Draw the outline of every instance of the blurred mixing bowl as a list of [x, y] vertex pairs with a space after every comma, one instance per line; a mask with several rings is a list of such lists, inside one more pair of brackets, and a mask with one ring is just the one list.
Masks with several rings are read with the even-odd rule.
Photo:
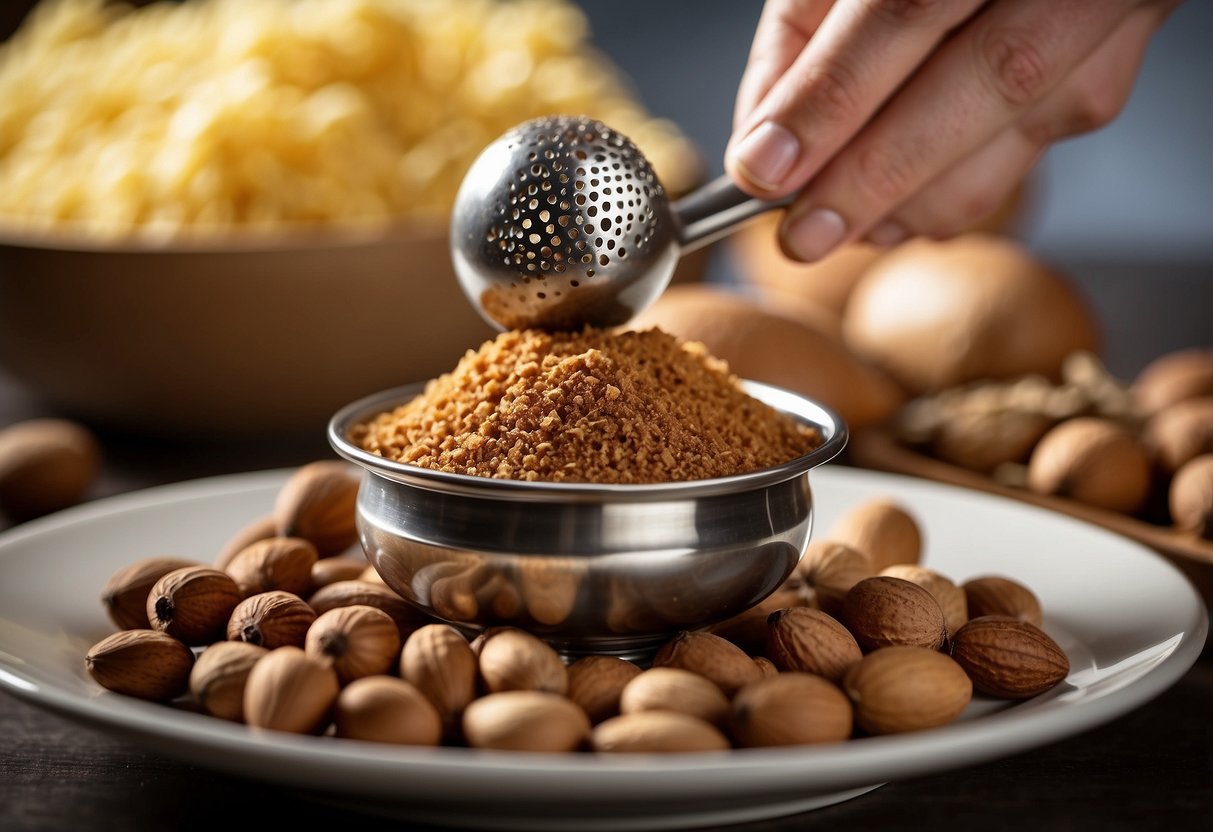
[[624, 78], [590, 45], [585, 15], [565, 0], [433, 2], [429, 0], [208, 0], [137, 8], [96, 0], [42, 2], [15, 37], [0, 48], [0, 366], [57, 406], [92, 420], [166, 434], [276, 434], [319, 431], [337, 405], [370, 392], [432, 377], [491, 334], [461, 294], [450, 266], [446, 222], [462, 174], [483, 146], [519, 121], [551, 113], [587, 113], [615, 125], [641, 146], [672, 193], [684, 192], [698, 179], [699, 156], [674, 125], [646, 114]]

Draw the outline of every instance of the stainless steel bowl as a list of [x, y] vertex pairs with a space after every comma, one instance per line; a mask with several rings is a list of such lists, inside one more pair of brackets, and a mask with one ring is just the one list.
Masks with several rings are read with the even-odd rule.
[[408, 401], [424, 389], [420, 384], [387, 391], [349, 404], [329, 421], [329, 441], [339, 454], [365, 469], [357, 503], [357, 521], [364, 550], [387, 584], [421, 609], [468, 632], [498, 625], [518, 626], [541, 636], [566, 654], [601, 653], [641, 659], [680, 630], [707, 625], [745, 610], [772, 593], [793, 570], [809, 540], [812, 516], [809, 470], [835, 457], [846, 443], [846, 426], [832, 411], [784, 389], [744, 381], [747, 393], [821, 432], [824, 442], [812, 452], [776, 467], [723, 478], [663, 484], [630, 485], [512, 481], [446, 473], [390, 461], [360, 449], [347, 439], [351, 426]]

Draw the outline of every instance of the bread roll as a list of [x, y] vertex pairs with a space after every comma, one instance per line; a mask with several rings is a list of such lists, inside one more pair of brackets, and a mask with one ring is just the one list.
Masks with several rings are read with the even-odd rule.
[[1034, 372], [1058, 380], [1064, 357], [1077, 350], [1095, 351], [1098, 338], [1095, 318], [1073, 286], [1010, 239], [975, 232], [946, 242], [914, 240], [888, 253], [865, 272], [852, 294], [842, 323], [846, 342], [856, 354], [883, 368], [906, 388], [919, 393], [932, 392], [979, 379], [1013, 377]]
[[799, 321], [766, 309], [757, 303], [719, 288], [689, 285], [673, 287], [627, 326], [637, 330], [655, 326], [682, 338], [702, 342], [712, 354], [728, 362], [731, 370], [738, 376], [783, 387], [801, 393], [837, 411], [853, 430], [887, 419], [903, 400], [902, 392], [883, 375], [860, 362], [837, 341]]

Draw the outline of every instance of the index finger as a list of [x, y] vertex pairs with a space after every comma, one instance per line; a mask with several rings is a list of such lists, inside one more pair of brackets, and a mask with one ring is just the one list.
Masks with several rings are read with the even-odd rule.
[[726, 155], [726, 168], [741, 188], [756, 196], [776, 197], [797, 191], [845, 145], [955, 27], [982, 5], [984, 0], [841, 0], [830, 7], [819, 28], [734, 134]]
[[797, 58], [824, 19], [834, 0], [768, 0], [763, 7], [755, 32], [746, 66], [739, 85], [734, 111], [734, 130], [746, 122], [753, 110]]

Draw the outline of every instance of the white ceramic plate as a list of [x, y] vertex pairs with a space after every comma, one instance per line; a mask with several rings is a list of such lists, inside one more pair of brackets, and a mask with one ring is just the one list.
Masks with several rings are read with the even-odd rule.
[[926, 563], [958, 580], [993, 571], [1019, 579], [1037, 591], [1046, 612], [1045, 627], [1066, 650], [1073, 666], [1067, 682], [1035, 700], [1014, 704], [975, 700], [957, 724], [920, 734], [866, 739], [830, 746], [659, 757], [550, 756], [449, 749], [415, 749], [247, 730], [241, 726], [104, 692], [85, 675], [82, 659], [88, 647], [112, 630], [98, 602], [99, 588], [113, 571], [141, 557], [172, 554], [208, 560], [233, 530], [269, 511], [284, 471], [216, 478], [125, 495], [64, 512], [0, 535], [0, 686], [25, 700], [183, 760], [258, 779], [272, 780], [417, 820], [513, 829], [679, 827], [750, 820], [797, 812], [861, 794], [879, 783], [987, 760], [1060, 739], [1116, 717], [1151, 698], [1176, 681], [1194, 662], [1206, 637], [1207, 615], [1195, 591], [1173, 567], [1138, 544], [1066, 517], [1002, 499], [908, 478], [826, 466], [813, 473], [819, 534], [846, 508], [876, 495], [891, 495], [915, 512], [926, 531]]

